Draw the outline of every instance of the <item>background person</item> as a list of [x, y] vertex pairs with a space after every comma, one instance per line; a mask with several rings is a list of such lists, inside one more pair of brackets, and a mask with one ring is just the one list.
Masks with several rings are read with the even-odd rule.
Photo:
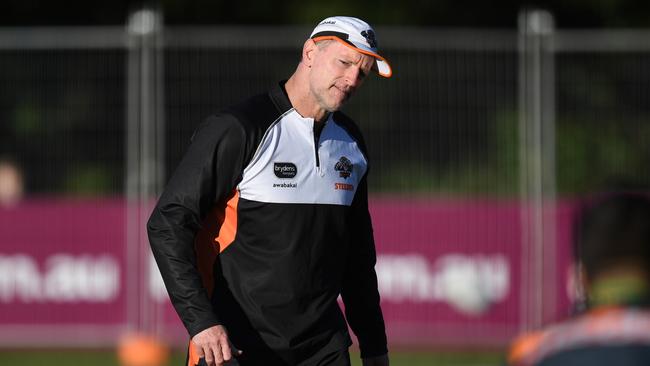
[[538, 332], [526, 335], [515, 341], [509, 355], [509, 364], [519, 366], [530, 365], [559, 366], [588, 365], [592, 366], [607, 365], [625, 366], [630, 365], [650, 365], [650, 249], [650, 201], [645, 195], [626, 193], [607, 197], [586, 208], [577, 222], [575, 233], [575, 251], [586, 296], [587, 311], [583, 314]]
[[24, 193], [24, 179], [22, 171], [14, 161], [4, 158], [0, 160], [0, 207], [12, 207], [22, 200]]

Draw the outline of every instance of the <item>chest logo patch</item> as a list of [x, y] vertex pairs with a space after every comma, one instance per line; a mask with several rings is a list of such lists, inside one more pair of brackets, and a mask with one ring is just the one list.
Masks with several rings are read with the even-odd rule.
[[274, 162], [274, 173], [276, 177], [285, 179], [290, 178], [295, 178], [297, 174], [297, 169], [296, 165], [290, 162]]
[[334, 169], [339, 172], [339, 176], [345, 179], [346, 179], [350, 176], [353, 169], [353, 165], [351, 161], [347, 158], [343, 156], [339, 160], [335, 165]]

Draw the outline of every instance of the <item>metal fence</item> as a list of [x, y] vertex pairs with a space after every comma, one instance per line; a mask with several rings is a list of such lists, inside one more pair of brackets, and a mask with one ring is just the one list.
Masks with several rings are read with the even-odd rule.
[[[502, 345], [523, 329], [532, 328], [568, 314], [570, 303], [570, 217], [578, 197], [607, 188], [646, 187], [650, 182], [649, 90], [650, 32], [639, 30], [605, 31], [557, 31], [550, 13], [531, 12], [521, 14], [519, 30], [454, 30], [377, 27], [381, 46], [396, 71], [390, 80], [370, 79], [344, 110], [360, 123], [371, 153], [370, 193], [379, 257], [377, 267], [390, 338], [400, 344]], [[150, 258], [144, 228], [151, 206], [187, 147], [194, 128], [206, 117], [289, 76], [299, 61], [300, 48], [311, 30], [305, 27], [164, 27], [157, 12], [142, 11], [132, 14], [126, 27], [0, 29], [0, 164], [11, 165], [23, 176], [26, 194], [18, 204], [8, 199], [0, 211], [0, 346], [111, 345], [121, 332], [131, 329], [148, 330], [180, 342], [185, 336], [167, 301]]]

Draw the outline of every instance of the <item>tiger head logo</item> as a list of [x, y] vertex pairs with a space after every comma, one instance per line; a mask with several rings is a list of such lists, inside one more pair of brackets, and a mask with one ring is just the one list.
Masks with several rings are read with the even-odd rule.
[[377, 43], [376, 39], [375, 34], [372, 29], [368, 29], [361, 32], [361, 34], [372, 48], [377, 48]]
[[351, 161], [347, 158], [345, 157], [341, 157], [337, 163], [335, 165], [334, 169], [339, 172], [340, 177], [346, 179], [350, 176], [353, 169], [353, 165]]

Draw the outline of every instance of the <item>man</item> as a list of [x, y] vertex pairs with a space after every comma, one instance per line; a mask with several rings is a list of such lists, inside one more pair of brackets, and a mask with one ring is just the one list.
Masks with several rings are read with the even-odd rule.
[[587, 296], [586, 313], [541, 331], [523, 337], [516, 341], [510, 352], [509, 361], [511, 365], [567, 366], [582, 365], [598, 366], [603, 365], [650, 365], [650, 245], [650, 201], [647, 197], [630, 193], [611, 196], [601, 200], [585, 210], [576, 227], [576, 252]]
[[[360, 132], [351, 120], [338, 111], [374, 69], [385, 78], [392, 75], [391, 67], [378, 52], [373, 29], [364, 21], [349, 17], [333, 17], [322, 20], [302, 47], [302, 58], [294, 74], [267, 93], [256, 96], [209, 119], [196, 130], [189, 149], [167, 186], [149, 220], [148, 229], [151, 246], [172, 301], [191, 337], [187, 364], [221, 365], [235, 358], [240, 365], [349, 365], [348, 348], [351, 344], [345, 318], [358, 338], [364, 365], [388, 365], [387, 344], [375, 273], [375, 250], [367, 204], [367, 154]], [[197, 252], [209, 226], [215, 226], [212, 244], [219, 253], [211, 268], [213, 276], [203, 285], [193, 245], [197, 236]], [[337, 302], [339, 293], [344, 301], [346, 318], [342, 314]]]

